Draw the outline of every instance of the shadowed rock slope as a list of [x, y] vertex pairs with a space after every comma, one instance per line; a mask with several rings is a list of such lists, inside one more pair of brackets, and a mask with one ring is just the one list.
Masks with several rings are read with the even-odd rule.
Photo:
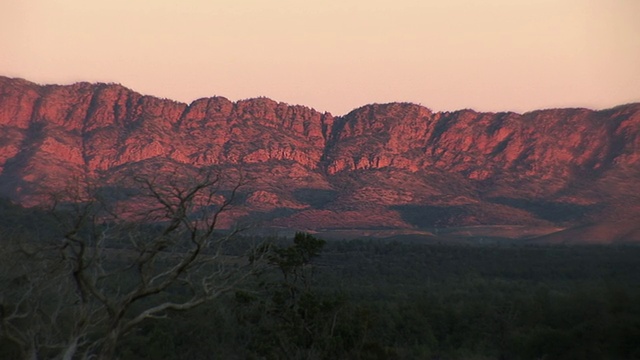
[[0, 77], [0, 194], [28, 206], [39, 204], [46, 193], [67, 187], [71, 179], [82, 177], [108, 182], [120, 173], [152, 174], [168, 169], [189, 171], [196, 168], [214, 167], [229, 171], [241, 170], [249, 180], [233, 213], [234, 220], [255, 221], [267, 226], [301, 229], [421, 229], [481, 225], [516, 225], [545, 228], [585, 227], [590, 224], [634, 223], [640, 216], [640, 103], [599, 111], [584, 109], [553, 109], [524, 113], [480, 113], [470, 110], [437, 113], [421, 106], [405, 103], [367, 105], [338, 118], [303, 106], [293, 106], [263, 98], [232, 102], [222, 97], [200, 99], [188, 104], [142, 95], [116, 84], [38, 85], [24, 80]]

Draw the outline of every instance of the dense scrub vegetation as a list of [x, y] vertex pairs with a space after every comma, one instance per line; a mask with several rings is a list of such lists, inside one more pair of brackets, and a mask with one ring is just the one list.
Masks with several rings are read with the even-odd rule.
[[[166, 312], [166, 318], [145, 320], [121, 338], [115, 355], [123, 359], [501, 359], [640, 359], [640, 246], [575, 246], [432, 244], [362, 240], [326, 242], [308, 234], [297, 234], [294, 239], [271, 239], [239, 238], [229, 251], [239, 254], [247, 253], [247, 263], [254, 253], [266, 254], [266, 266], [232, 291], [187, 312]], [[17, 358], [17, 347], [0, 333], [0, 358]], [[17, 220], [8, 216], [1, 221], [4, 243], [17, 235], [7, 230], [15, 226]], [[252, 244], [265, 244], [256, 252], [246, 252]], [[19, 211], [3, 203], [7, 215]], [[39, 214], [33, 212], [26, 215], [31, 219]]]
[[[261, 274], [250, 289], [222, 299], [193, 313], [183, 314], [170, 321], [149, 323], [122, 346], [123, 358], [203, 359], [214, 358], [401, 359], [495, 359], [640, 359], [640, 248], [636, 247], [489, 246], [433, 245], [371, 241], [345, 241], [327, 244], [322, 253], [303, 269], [300, 263], [284, 271], [277, 261], [272, 273]], [[301, 272], [296, 279], [292, 274], [295, 270]]]
[[633, 359], [640, 358], [640, 248], [629, 246], [612, 247], [586, 246], [582, 247], [505, 245], [497, 246], [434, 245], [372, 241], [348, 241], [328, 243], [321, 252], [322, 243], [289, 244], [281, 240], [271, 261], [272, 268], [258, 276], [243, 289], [190, 312], [171, 314], [169, 319], [149, 321], [122, 342], [119, 352], [122, 359], [208, 359], [212, 358], [321, 359], [349, 358], [358, 359]]
[[496, 359], [640, 359], [640, 261], [640, 248], [631, 246], [608, 247], [592, 246], [534, 246], [516, 245], [482, 246], [404, 243], [360, 240], [323, 243], [312, 237], [299, 237], [296, 244], [277, 239], [270, 270], [258, 276], [244, 289], [189, 313], [174, 314], [168, 320], [147, 322], [121, 344], [120, 355], [125, 359], [165, 359], [256, 358], [276, 359], [287, 358], [322, 359], [346, 358], [363, 359]]

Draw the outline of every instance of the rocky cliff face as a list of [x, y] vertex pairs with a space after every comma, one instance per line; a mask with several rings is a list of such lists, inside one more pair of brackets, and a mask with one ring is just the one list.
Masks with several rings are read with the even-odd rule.
[[202, 99], [187, 104], [141, 95], [119, 85], [80, 83], [68, 86], [41, 86], [23, 80], [0, 77], [0, 193], [26, 205], [37, 205], [45, 191], [62, 187], [75, 177], [103, 179], [120, 172], [153, 172], [166, 166], [190, 168], [210, 167], [239, 168], [252, 179], [243, 191], [242, 203], [237, 205], [237, 216], [264, 221], [264, 225], [303, 229], [338, 228], [415, 229], [470, 225], [574, 226], [609, 219], [640, 219], [640, 104], [632, 104], [601, 111], [582, 109], [541, 110], [524, 114], [508, 113], [480, 113], [470, 110], [435, 113], [425, 107], [404, 103], [367, 105], [339, 118], [301, 106], [292, 106], [263, 98], [233, 102], [221, 97]]

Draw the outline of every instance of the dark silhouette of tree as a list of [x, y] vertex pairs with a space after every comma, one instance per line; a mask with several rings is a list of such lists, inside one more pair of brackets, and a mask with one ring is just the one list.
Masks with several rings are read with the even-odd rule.
[[87, 358], [112, 359], [120, 339], [145, 320], [165, 317], [170, 311], [184, 311], [200, 305], [234, 288], [251, 273], [263, 254], [254, 254], [250, 263], [245, 259], [225, 253], [225, 245], [239, 232], [238, 228], [222, 233], [217, 230], [221, 217], [231, 206], [243, 182], [241, 175], [231, 179], [211, 170], [188, 173], [160, 174], [154, 177], [132, 177], [117, 183], [119, 194], [108, 193], [101, 187], [76, 182], [70, 190], [53, 197], [50, 214], [57, 220], [57, 229], [41, 235], [39, 239], [17, 239], [8, 245], [2, 261], [3, 289], [0, 299], [0, 336], [18, 346], [23, 357], [28, 359], [49, 358], [69, 359]]

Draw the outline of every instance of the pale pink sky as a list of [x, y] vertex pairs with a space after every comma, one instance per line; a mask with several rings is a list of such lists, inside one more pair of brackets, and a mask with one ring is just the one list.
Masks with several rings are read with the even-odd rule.
[[231, 0], [0, 0], [0, 75], [23, 78], [40, 83], [117, 82], [142, 93], [188, 102], [198, 98], [219, 95], [235, 100], [263, 96], [293, 104], [301, 104], [340, 115], [367, 103], [398, 101], [418, 102], [435, 110], [473, 108], [482, 111], [525, 111], [539, 108], [580, 106], [602, 108], [640, 100], [640, 0]]

